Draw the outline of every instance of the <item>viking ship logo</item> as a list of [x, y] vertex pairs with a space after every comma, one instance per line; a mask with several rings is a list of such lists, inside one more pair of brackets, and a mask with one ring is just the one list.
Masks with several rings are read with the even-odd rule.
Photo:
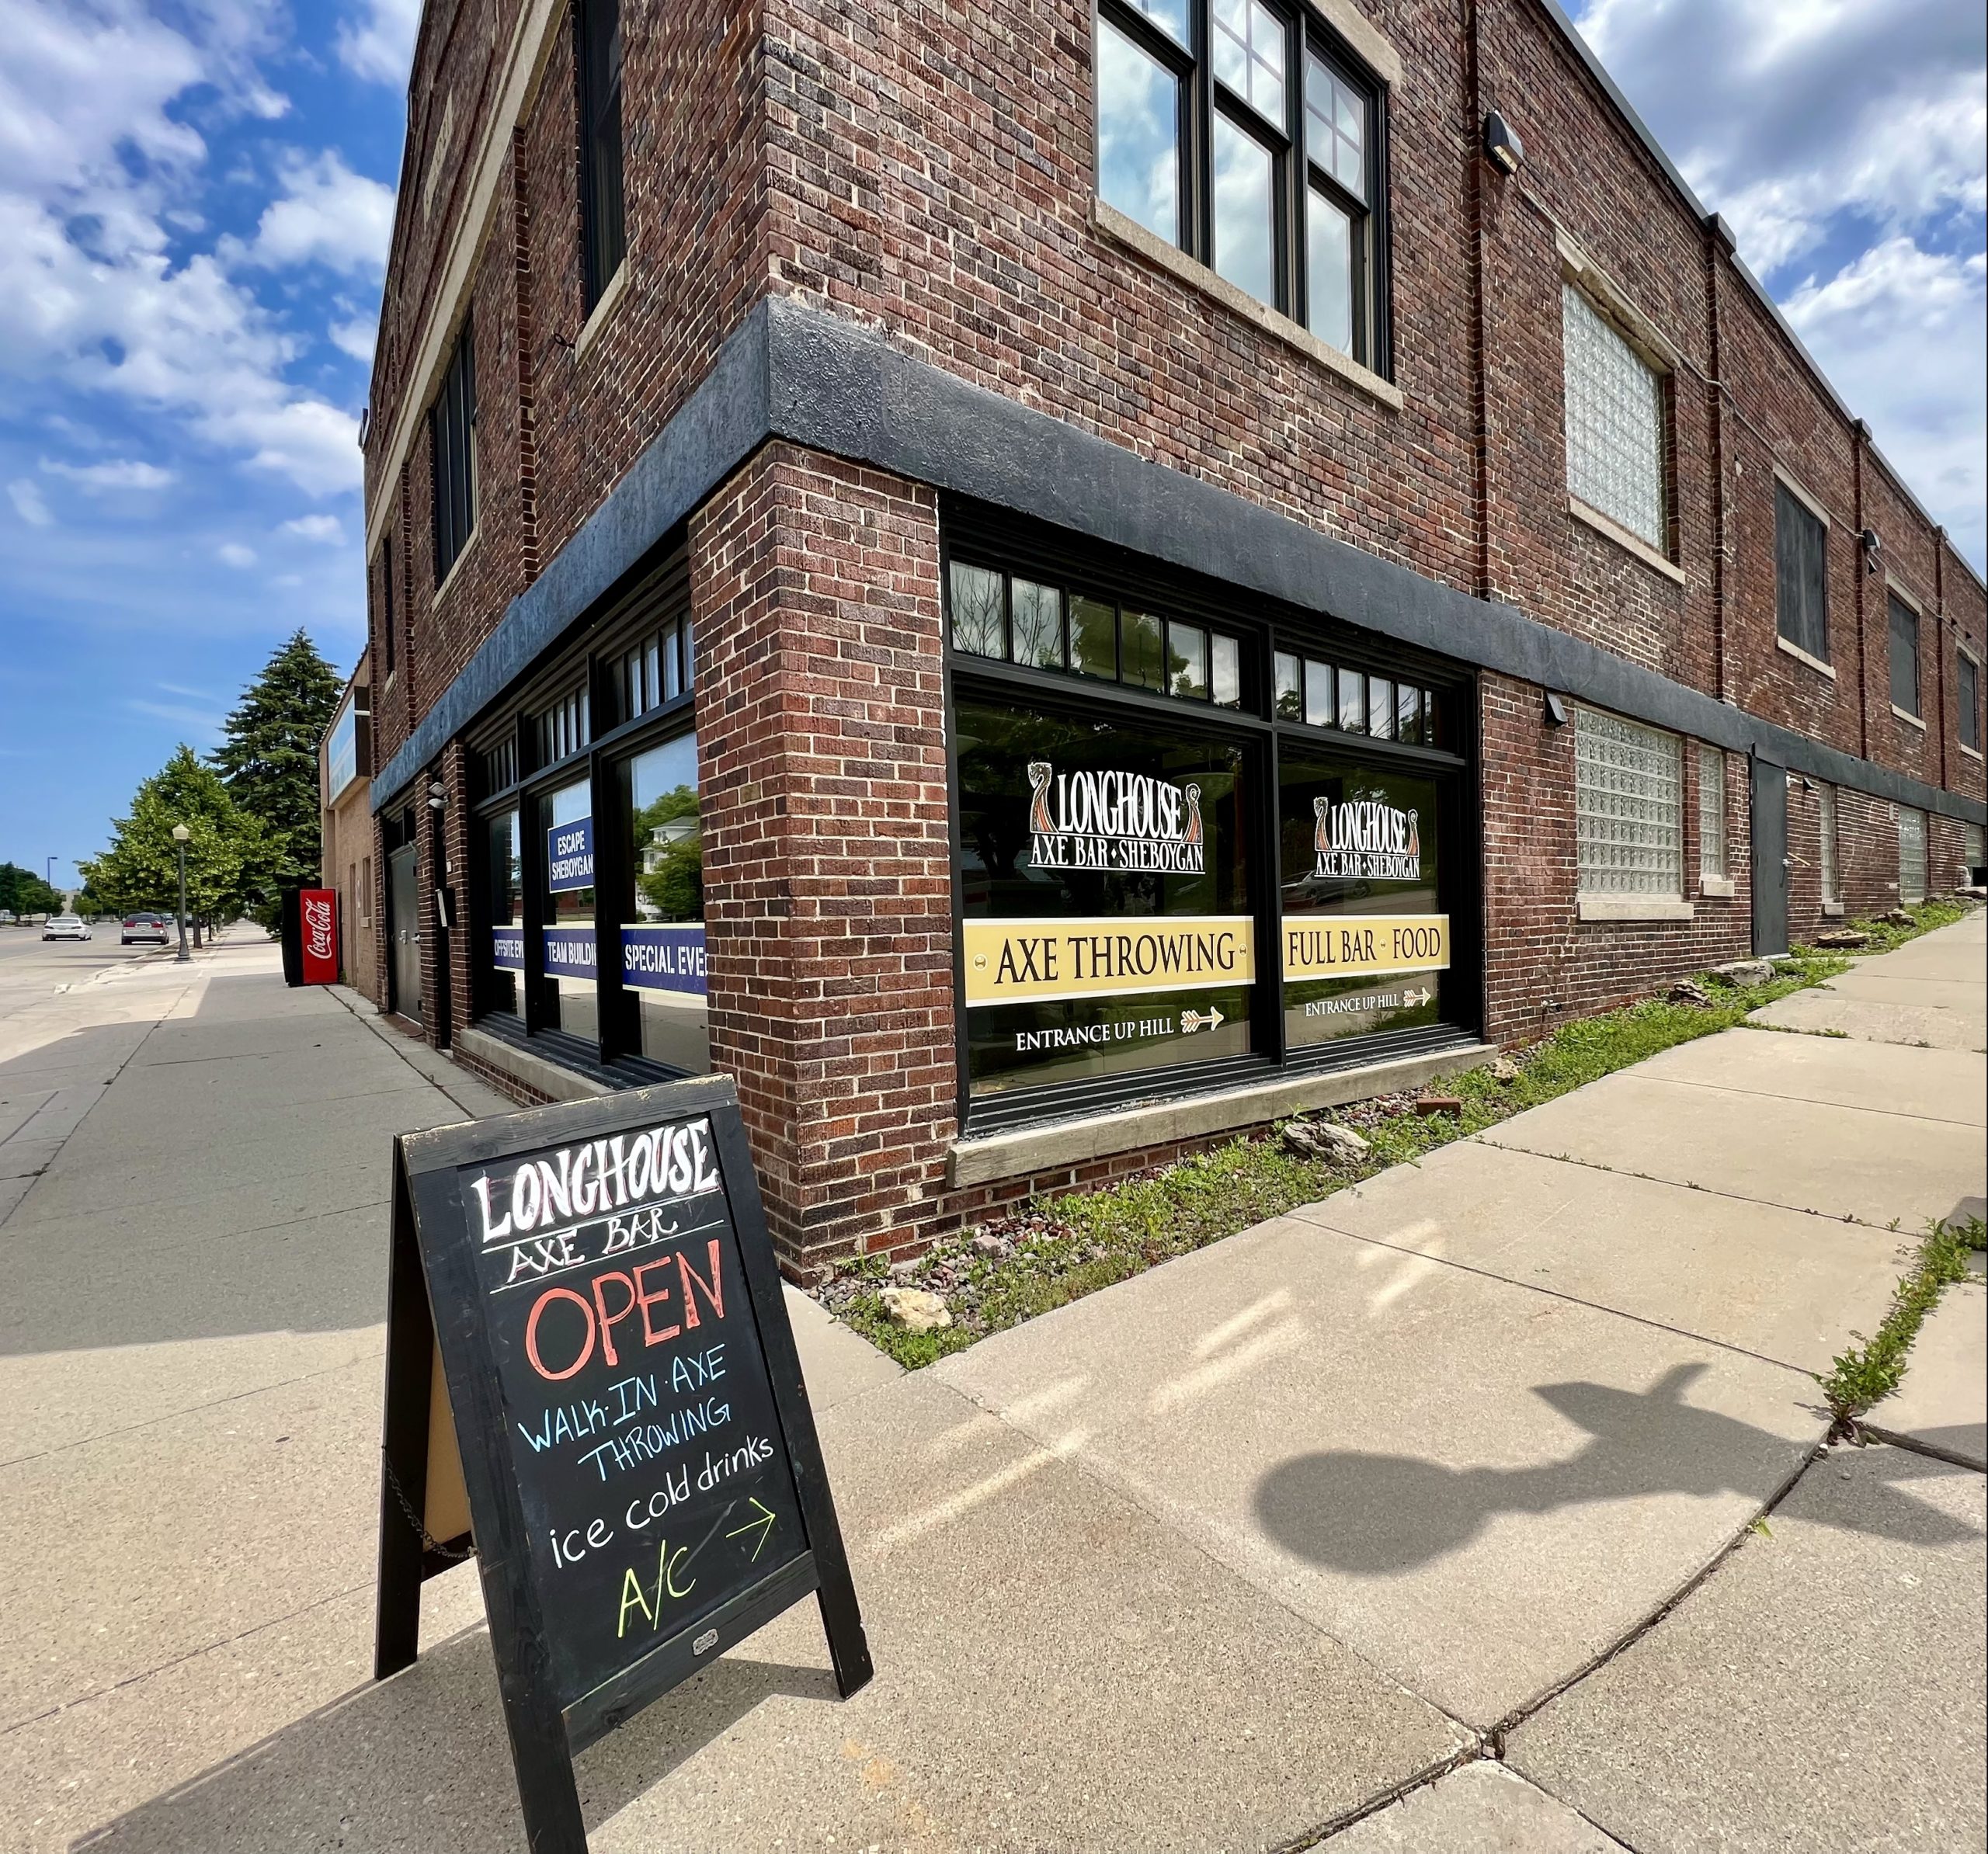
[[1032, 790], [1029, 826], [1032, 834], [1053, 835], [1056, 828], [1049, 809], [1048, 794], [1054, 766], [1046, 761], [1034, 761], [1028, 763], [1027, 772]]

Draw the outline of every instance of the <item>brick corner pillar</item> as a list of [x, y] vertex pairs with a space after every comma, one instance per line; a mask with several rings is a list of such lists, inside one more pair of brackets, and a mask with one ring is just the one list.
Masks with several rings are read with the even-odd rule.
[[788, 445], [771, 444], [741, 468], [693, 516], [690, 534], [713, 1067], [736, 1078], [775, 1239], [786, 1265], [805, 1275], [839, 1255], [902, 1248], [927, 1239], [937, 1217], [946, 1151], [957, 1126], [951, 899], [938, 515], [932, 490]]

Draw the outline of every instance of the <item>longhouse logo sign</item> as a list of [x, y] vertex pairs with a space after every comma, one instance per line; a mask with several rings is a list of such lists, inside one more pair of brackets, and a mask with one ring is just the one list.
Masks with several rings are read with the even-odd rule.
[[1029, 762], [1030, 859], [1035, 867], [1200, 875], [1204, 872], [1205, 845], [1198, 784], [1180, 785], [1149, 775], [1111, 769], [1058, 772], [1048, 760]]
[[1415, 809], [1402, 810], [1375, 800], [1337, 803], [1320, 797], [1314, 800], [1315, 874], [1318, 877], [1379, 880], [1420, 880], [1421, 870], [1418, 813]]

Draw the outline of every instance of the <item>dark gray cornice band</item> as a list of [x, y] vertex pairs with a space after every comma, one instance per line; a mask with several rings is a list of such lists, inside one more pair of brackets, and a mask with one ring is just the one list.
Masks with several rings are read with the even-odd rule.
[[1973, 822], [1988, 822], [1988, 806], [1810, 740], [1524, 616], [1516, 608], [1464, 594], [959, 377], [891, 345], [882, 335], [790, 299], [763, 300], [723, 345], [711, 373], [496, 629], [374, 783], [374, 809], [391, 802], [457, 733], [471, 724], [765, 439], [780, 438], [1028, 516], [1281, 601], [1882, 799]]

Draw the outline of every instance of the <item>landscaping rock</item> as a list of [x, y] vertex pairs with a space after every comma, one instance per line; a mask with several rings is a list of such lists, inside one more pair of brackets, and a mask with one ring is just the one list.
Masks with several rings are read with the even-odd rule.
[[1679, 981], [1671, 987], [1667, 995], [1668, 1002], [1676, 1004], [1684, 1004], [1700, 1006], [1710, 1006], [1712, 1001], [1708, 995], [1694, 980], [1686, 979]]
[[1917, 925], [1915, 917], [1903, 908], [1894, 908], [1887, 911], [1881, 918], [1887, 924], [1903, 927], [1910, 927]]
[[1368, 1142], [1352, 1130], [1331, 1123], [1295, 1120], [1285, 1126], [1283, 1136], [1286, 1146], [1300, 1156], [1327, 1162], [1357, 1162], [1366, 1156], [1369, 1150]]
[[1464, 1102], [1460, 1096], [1447, 1095], [1425, 1095], [1417, 1098], [1413, 1105], [1417, 1115], [1426, 1116], [1444, 1113], [1461, 1113]]
[[1770, 982], [1774, 975], [1774, 967], [1771, 961], [1764, 960], [1740, 960], [1724, 963], [1713, 968], [1711, 975], [1726, 984], [1737, 988], [1756, 986]]
[[1813, 944], [1819, 949], [1834, 950], [1860, 949], [1869, 943], [1870, 936], [1867, 933], [1852, 929], [1834, 929], [1816, 935]]
[[1011, 1244], [999, 1236], [982, 1231], [971, 1238], [971, 1248], [978, 1255], [992, 1259], [1003, 1259], [1011, 1252]]
[[1508, 1084], [1518, 1079], [1521, 1074], [1519, 1064], [1510, 1057], [1500, 1056], [1490, 1066], [1489, 1073], [1493, 1080], [1501, 1084]]
[[923, 1257], [895, 1262], [889, 1265], [889, 1272], [894, 1279], [901, 1282], [910, 1279], [916, 1276], [924, 1265]]
[[878, 1298], [891, 1323], [916, 1335], [951, 1326], [952, 1315], [941, 1296], [920, 1290], [893, 1286], [881, 1290]]

